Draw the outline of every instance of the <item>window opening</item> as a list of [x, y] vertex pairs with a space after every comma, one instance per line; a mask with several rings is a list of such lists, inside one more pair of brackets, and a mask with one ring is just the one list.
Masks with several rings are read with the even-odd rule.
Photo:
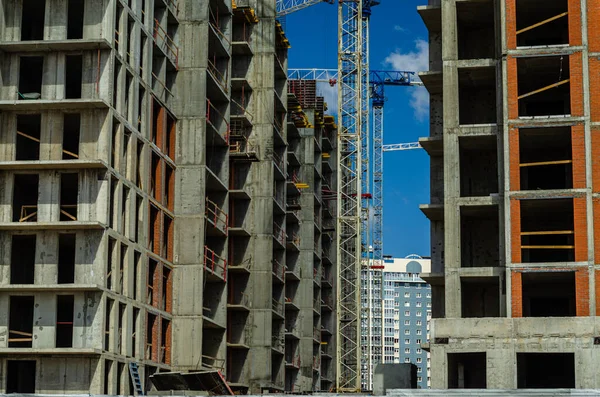
[[61, 348], [65, 348], [72, 347], [74, 310], [74, 295], [57, 295], [57, 310], [56, 333], [56, 347]]
[[78, 187], [78, 173], [61, 173], [60, 200], [60, 221], [77, 221], [77, 209]]
[[17, 115], [17, 126], [16, 149], [16, 161], [24, 161], [39, 160], [41, 128], [41, 115], [37, 114], [28, 114], [26, 115]]
[[78, 113], [65, 113], [64, 116], [63, 141], [62, 158], [64, 160], [80, 159], [79, 158], [80, 130], [81, 126], [81, 115]]
[[12, 238], [11, 257], [10, 276], [10, 284], [34, 284], [35, 252], [36, 254], [36, 235], [13, 235]]
[[14, 177], [13, 204], [13, 221], [22, 222], [37, 222], [37, 212], [38, 194], [39, 176], [36, 174], [16, 174]]
[[10, 296], [9, 323], [8, 347], [13, 347], [17, 348], [26, 347], [32, 347], [33, 335], [34, 296]]
[[59, 234], [58, 272], [58, 283], [63, 284], [74, 283], [75, 269], [76, 238], [76, 234]]

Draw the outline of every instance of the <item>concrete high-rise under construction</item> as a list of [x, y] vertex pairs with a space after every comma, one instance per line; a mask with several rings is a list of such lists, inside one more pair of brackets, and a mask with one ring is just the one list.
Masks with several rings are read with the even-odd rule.
[[139, 373], [142, 392], [150, 389], [153, 374], [172, 373], [159, 382], [169, 388], [168, 379], [186, 379], [185, 374], [202, 372], [229, 391], [241, 393], [271, 391], [306, 392], [331, 389], [335, 376], [334, 303], [335, 297], [335, 202], [322, 195], [335, 187], [335, 125], [333, 117], [325, 115], [326, 104], [316, 95], [315, 82], [287, 82], [288, 39], [276, 18], [274, 0], [0, 0], [0, 218], [0, 392], [132, 395], [137, 389], [135, 374]]
[[430, 0], [428, 5], [417, 8], [429, 31], [430, 70], [420, 75], [430, 94], [430, 136], [421, 140], [431, 159], [431, 202], [421, 208], [431, 221], [432, 272], [423, 276], [433, 287], [433, 317], [431, 329], [431, 388], [599, 388], [600, 335], [598, 317], [600, 310], [600, 143], [600, 34], [598, 28], [600, 0], [540, 0]]

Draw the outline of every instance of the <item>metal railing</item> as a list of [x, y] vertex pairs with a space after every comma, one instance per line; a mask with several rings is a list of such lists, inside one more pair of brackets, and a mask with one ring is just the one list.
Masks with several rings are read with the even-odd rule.
[[[230, 125], [225, 116], [213, 105], [209, 99], [207, 99], [207, 111], [206, 118], [208, 123], [224, 138], [226, 142], [229, 142]], [[222, 127], [223, 123], [226, 126], [225, 131], [222, 131]]]
[[221, 230], [227, 235], [228, 229], [228, 214], [223, 211], [217, 204], [212, 201], [207, 197], [206, 200], [205, 216], [212, 221], [215, 227]]
[[[212, 274], [222, 278], [225, 282], [227, 278], [227, 260], [223, 258], [218, 255], [212, 250], [205, 245], [204, 254], [204, 267], [206, 271], [210, 271]], [[218, 274], [217, 272], [221, 272], [223, 274]]]
[[154, 40], [159, 47], [158, 39], [161, 39], [164, 46], [163, 50], [164, 50], [168, 57], [172, 60], [178, 70], [179, 49], [178, 47], [161, 25], [159, 21], [155, 18], [154, 29]]
[[281, 243], [283, 245], [285, 245], [286, 241], [286, 234], [282, 227], [278, 225], [275, 223], [273, 223], [273, 235], [277, 241]]

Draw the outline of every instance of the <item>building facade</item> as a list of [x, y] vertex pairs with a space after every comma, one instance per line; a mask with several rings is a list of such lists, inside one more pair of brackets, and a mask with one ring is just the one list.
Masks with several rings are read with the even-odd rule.
[[[378, 362], [389, 363], [411, 363], [417, 366], [417, 383], [419, 388], [430, 388], [430, 366], [429, 353], [420, 345], [426, 345], [429, 339], [431, 312], [431, 287], [419, 277], [419, 273], [429, 273], [431, 269], [431, 261], [417, 256], [412, 256], [408, 258], [396, 258], [386, 257], [383, 262], [383, 268], [363, 272], [368, 282], [363, 285], [363, 305], [369, 304], [371, 308], [370, 331], [363, 327], [362, 340], [364, 344], [370, 336], [373, 346], [378, 345], [382, 347], [382, 361], [377, 361], [373, 359], [367, 363], [363, 381], [367, 389], [372, 390], [372, 374]], [[380, 287], [375, 272], [381, 272], [382, 285]], [[381, 311], [377, 310], [376, 300], [382, 299]]]
[[431, 221], [432, 273], [421, 276], [432, 285], [433, 315], [431, 334], [432, 388], [598, 388], [600, 384], [595, 372], [600, 356], [596, 335], [600, 303], [598, 292], [598, 213], [598, 128], [600, 104], [597, 99], [600, 40], [596, 23], [600, 2], [574, 0], [544, 3], [528, 0], [478, 1], [430, 0], [428, 5], [417, 8], [429, 30], [430, 70], [420, 76], [430, 94], [430, 136], [420, 141], [431, 157], [431, 203], [421, 207]]
[[[0, 2], [0, 166], [2, 212], [0, 216], [0, 319], [0, 392], [133, 395], [130, 365], [135, 364], [144, 390], [152, 389], [151, 376], [158, 372], [215, 371], [236, 392], [329, 390], [335, 377], [334, 304], [335, 259], [330, 248], [335, 238], [335, 203], [322, 200], [322, 186], [335, 186], [335, 122], [314, 92], [290, 90], [287, 79], [288, 39], [275, 17], [275, 0], [67, 0], [7, 0]], [[308, 102], [299, 101], [299, 94], [313, 98]]]

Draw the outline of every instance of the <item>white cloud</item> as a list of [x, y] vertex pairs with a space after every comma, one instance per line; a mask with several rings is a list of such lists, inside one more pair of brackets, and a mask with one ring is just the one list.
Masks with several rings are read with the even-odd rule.
[[408, 31], [407, 30], [401, 26], [399, 25], [395, 25], [394, 28], [395, 31], [404, 32]]
[[[384, 65], [394, 70], [419, 72], [429, 70], [429, 54], [428, 43], [423, 40], [415, 40], [415, 50], [404, 53], [399, 50], [395, 51], [386, 57], [384, 61]], [[414, 109], [414, 117], [419, 121], [424, 121], [427, 115], [429, 108], [429, 95], [427, 91], [424, 87], [413, 87], [411, 94], [410, 106]]]

